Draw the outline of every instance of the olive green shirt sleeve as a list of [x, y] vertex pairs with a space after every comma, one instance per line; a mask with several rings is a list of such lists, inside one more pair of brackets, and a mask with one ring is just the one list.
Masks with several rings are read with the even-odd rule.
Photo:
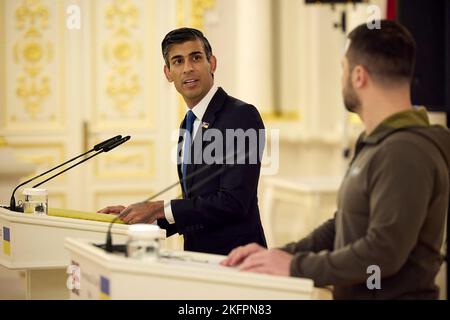
[[[381, 278], [388, 277], [398, 271], [405, 262], [418, 239], [418, 235], [426, 217], [433, 190], [434, 178], [435, 173], [429, 156], [412, 143], [403, 141], [386, 142], [369, 162], [369, 173], [367, 179], [367, 190], [369, 210], [369, 222], [364, 236], [353, 242], [337, 250], [326, 249], [319, 252], [311, 252], [312, 245], [306, 245], [290, 246], [291, 252], [295, 254], [292, 262], [290, 271], [292, 276], [312, 278], [317, 286], [330, 285], [351, 285], [365, 282], [368, 277], [367, 268], [371, 265], [379, 265], [381, 272]], [[347, 214], [339, 211], [337, 214]]]
[[335, 219], [333, 218], [328, 220], [316, 229], [303, 239], [297, 242], [292, 242], [287, 244], [280, 249], [289, 253], [292, 254], [303, 251], [318, 252], [322, 250], [332, 250], [335, 236]]

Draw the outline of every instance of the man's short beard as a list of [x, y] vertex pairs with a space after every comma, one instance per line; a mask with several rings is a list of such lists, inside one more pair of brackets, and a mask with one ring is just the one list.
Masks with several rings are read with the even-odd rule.
[[349, 76], [348, 79], [347, 84], [343, 90], [343, 97], [344, 105], [348, 112], [357, 113], [360, 108], [361, 104], [361, 102], [354, 89], [350, 80]]

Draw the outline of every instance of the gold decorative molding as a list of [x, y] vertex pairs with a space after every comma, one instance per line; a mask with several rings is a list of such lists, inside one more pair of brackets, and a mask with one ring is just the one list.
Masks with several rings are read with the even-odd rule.
[[117, 191], [98, 191], [94, 192], [94, 205], [95, 209], [99, 209], [107, 205], [112, 205], [116, 204], [127, 205], [140, 201], [147, 198], [155, 192], [150, 189], [143, 188], [139, 189], [135, 188], [133, 191], [129, 189], [125, 190], [122, 189]]
[[21, 38], [17, 41], [13, 47], [14, 62], [22, 66], [22, 71], [16, 81], [16, 95], [23, 103], [24, 109], [29, 115], [31, 119], [36, 119], [37, 114], [42, 110], [42, 104], [51, 95], [51, 88], [49, 82], [49, 76], [44, 72], [45, 66], [49, 64], [52, 56], [51, 52], [52, 48], [51, 43], [43, 39], [42, 34], [49, 24], [49, 9], [39, 0], [23, 0], [15, 11], [16, 27], [21, 33]]
[[283, 111], [279, 113], [273, 111], [267, 112], [261, 112], [261, 117], [262, 117], [264, 121], [272, 122], [279, 121], [300, 121], [302, 118], [300, 112], [296, 110], [291, 110], [293, 111]]
[[191, 0], [191, 23], [192, 27], [201, 30], [205, 29], [204, 28], [204, 17], [205, 11], [212, 8], [215, 4], [215, 0]]
[[7, 145], [7, 143], [5, 139], [3, 138], [5, 137], [0, 136], [0, 148], [8, 146]]
[[2, 75], [0, 75], [0, 86], [5, 91], [0, 94], [1, 104], [5, 107], [0, 108], [0, 120], [2, 132], [6, 134], [42, 131], [61, 131], [64, 127], [65, 120], [64, 85], [65, 80], [63, 59], [61, 54], [64, 50], [64, 5], [62, 1], [53, 2], [52, 0], [30, 0], [0, 1], [0, 15], [4, 25], [0, 29], [2, 42], [0, 46], [0, 60], [2, 64]]
[[[206, 11], [214, 7], [215, 4], [215, 0], [177, 0], [176, 7], [176, 18], [178, 27], [187, 26], [203, 31], [204, 29], [204, 16]], [[180, 122], [182, 121], [185, 115], [186, 106], [183, 99], [180, 95], [178, 101], [178, 117]], [[189, 17], [186, 13], [186, 8], [188, 4], [190, 11]], [[187, 22], [186, 20], [187, 16], [189, 18]]]
[[[198, 29], [203, 31], [205, 21], [204, 16], [206, 11], [214, 7], [215, 3], [215, 0], [177, 0], [176, 5], [176, 19], [178, 27], [187, 26]], [[187, 9], [191, 11], [188, 16], [186, 13]]]
[[[59, 164], [64, 160], [65, 154], [65, 149], [63, 143], [55, 143], [51, 142], [47, 143], [43, 142], [31, 143], [22, 143], [10, 142], [8, 145], [13, 151], [16, 158], [24, 162], [34, 164], [37, 168], [38, 172], [44, 171], [55, 165]], [[64, 179], [64, 177], [60, 177], [62, 178], [57, 179]], [[30, 177], [34, 174], [32, 174], [28, 177]]]
[[154, 127], [155, 108], [149, 107], [155, 105], [157, 90], [154, 66], [155, 55], [153, 51], [154, 33], [153, 25], [155, 12], [154, 1], [126, 0], [109, 0], [107, 1], [89, 1], [89, 7], [91, 11], [92, 38], [90, 43], [92, 48], [92, 92], [92, 127], [93, 131], [125, 129], [150, 129]]
[[185, 17], [186, 17], [185, 13], [185, 9], [184, 4], [185, 4], [184, 0], [177, 0], [176, 5], [176, 16], [177, 26], [180, 27], [184, 26], [185, 24]]
[[155, 147], [153, 141], [130, 141], [127, 145], [127, 149], [121, 152], [121, 151], [105, 155], [102, 159], [96, 159], [95, 164], [94, 175], [99, 179], [112, 179], [116, 178], [131, 179], [147, 179], [153, 177], [155, 172]]
[[141, 91], [141, 82], [139, 76], [133, 69], [133, 65], [141, 60], [141, 44], [133, 39], [134, 34], [139, 26], [138, 21], [140, 13], [135, 4], [129, 0], [115, 0], [106, 6], [105, 11], [105, 28], [110, 31], [112, 38], [110, 41], [106, 41], [103, 48], [104, 58], [108, 64], [110, 69], [107, 77], [106, 92], [108, 96], [112, 99], [114, 107], [120, 112], [125, 114], [129, 112], [131, 106], [134, 99]]
[[136, 6], [129, 0], [114, 0], [113, 2], [106, 6], [105, 13], [106, 22], [107, 28], [113, 29], [120, 34], [123, 32], [128, 35], [127, 28], [135, 28], [138, 24], [139, 11], [138, 11]]
[[[40, 0], [24, 0], [20, 6], [17, 9], [15, 13], [16, 21], [16, 25], [19, 30], [27, 29], [27, 32], [33, 32], [37, 34], [40, 32], [34, 27], [39, 26], [42, 28], [46, 28], [48, 26], [49, 12], [48, 8], [42, 4]], [[29, 23], [28, 28], [27, 27], [27, 22]]]

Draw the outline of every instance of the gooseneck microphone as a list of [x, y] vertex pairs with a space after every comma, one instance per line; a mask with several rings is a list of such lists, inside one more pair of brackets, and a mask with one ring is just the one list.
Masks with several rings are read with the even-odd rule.
[[[117, 146], [119, 142], [123, 139], [121, 135], [118, 135], [114, 137], [97, 144], [91, 149], [57, 166], [50, 169], [45, 172], [38, 175], [18, 185], [13, 191], [10, 200], [10, 206], [8, 209], [12, 211], [18, 211], [16, 207], [16, 203], [14, 195], [18, 188], [35, 180], [57, 169], [86, 155], [90, 153], [96, 151], [100, 151], [95, 154], [110, 151], [113, 145]], [[41, 185], [39, 184], [34, 187]], [[86, 158], [88, 159], [92, 157]], [[49, 179], [45, 180], [48, 181]], [[124, 142], [124, 141], [119, 144]], [[65, 170], [66, 171], [69, 169]]]
[[101, 153], [106, 152], [108, 152], [113, 149], [122, 144], [130, 139], [130, 136], [126, 136], [117, 141], [115, 141], [104, 146], [104, 147], [94, 154], [86, 158], [63, 170], [41, 182], [32, 187], [34, 188], [39, 187], [39, 186], [48, 181], [77, 166], [96, 156]]

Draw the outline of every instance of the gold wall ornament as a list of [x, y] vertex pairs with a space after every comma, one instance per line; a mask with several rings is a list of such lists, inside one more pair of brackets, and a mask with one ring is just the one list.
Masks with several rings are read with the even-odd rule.
[[[15, 74], [15, 96], [19, 100], [24, 111], [20, 117], [16, 110], [12, 109], [12, 115], [9, 117], [14, 123], [18, 116], [22, 120], [29, 118], [36, 120], [39, 113], [43, 112], [43, 116], [39, 120], [43, 120], [45, 114], [56, 114], [44, 107], [47, 102], [51, 102], [50, 98], [54, 90], [55, 83], [50, 79], [50, 68], [53, 64], [53, 45], [48, 39], [50, 31], [57, 30], [58, 26], [52, 26], [49, 32], [51, 9], [40, 0], [23, 0], [16, 6], [11, 6], [16, 27], [13, 38], [12, 52]], [[58, 121], [57, 116], [45, 117], [49, 122], [54, 122]], [[43, 125], [45, 124], [36, 122], [31, 125], [30, 128], [36, 125]]]
[[[63, 161], [65, 157], [65, 148], [63, 144], [64, 143], [44, 142], [23, 143], [19, 142], [12, 142], [8, 145], [13, 149], [14, 155], [19, 161], [32, 164], [36, 167], [36, 172], [43, 172], [48, 169]], [[34, 174], [30, 174], [31, 177]], [[62, 177], [62, 180], [66, 179]], [[61, 179], [57, 180], [61, 181]]]
[[118, 77], [116, 72], [116, 74], [111, 74], [108, 78], [108, 83], [106, 89], [108, 95], [113, 98], [116, 109], [122, 112], [127, 112], [130, 105], [133, 99], [139, 92], [141, 88], [139, 84], [139, 80], [137, 75], [131, 75], [126, 77], [122, 76]]
[[265, 122], [290, 121], [301, 121], [303, 117], [302, 118], [301, 114], [299, 110], [287, 110], [289, 111], [277, 112], [271, 111], [265, 112], [261, 112], [261, 116]]
[[42, 67], [38, 66], [26, 66], [25, 65], [24, 70], [31, 78], [35, 78], [42, 70]]
[[[204, 16], [206, 11], [213, 8], [215, 4], [215, 0], [177, 0], [176, 7], [176, 18], [178, 27], [188, 26], [202, 31], [203, 33], [205, 18], [204, 20]], [[181, 122], [184, 119], [186, 107], [185, 102], [181, 96], [179, 96], [178, 103], [178, 117]], [[189, 17], [186, 13], [186, 3], [189, 7], [190, 12]], [[188, 16], [188, 21], [185, 20]]]
[[28, 79], [22, 76], [18, 78], [18, 83], [16, 91], [17, 96], [24, 102], [25, 109], [32, 118], [36, 118], [37, 114], [42, 110], [41, 105], [44, 99], [50, 95], [51, 91], [48, 77], [41, 77], [40, 82]]
[[[24, 0], [20, 6], [16, 9], [15, 13], [16, 21], [16, 25], [19, 30], [23, 30], [27, 27], [36, 27], [47, 28], [49, 21], [49, 12], [48, 8], [44, 6], [40, 0]], [[38, 32], [36, 29], [32, 28], [33, 32]]]
[[34, 27], [30, 27], [24, 34], [24, 37], [27, 38], [32, 38], [41, 37], [42, 35], [42, 33]]
[[127, 164], [130, 165], [139, 166], [143, 166], [145, 162], [145, 160], [143, 154], [138, 153], [134, 153], [132, 154], [111, 154], [109, 157], [105, 159], [105, 163], [108, 167], [114, 165], [120, 164], [121, 165]]
[[192, 27], [201, 30], [205, 29], [204, 28], [204, 16], [206, 11], [212, 8], [215, 4], [215, 0], [191, 0], [191, 23]]
[[110, 68], [107, 79], [105, 91], [108, 96], [112, 99], [113, 106], [124, 116], [130, 109], [134, 99], [141, 91], [141, 86], [139, 77], [133, 68], [141, 59], [140, 52], [140, 44], [132, 39], [138, 27], [139, 11], [132, 1], [128, 0], [115, 0], [105, 7], [105, 24], [107, 29], [111, 31], [112, 40], [105, 42], [103, 46], [103, 55]]
[[136, 6], [129, 0], [114, 0], [111, 4], [107, 5], [105, 9], [106, 24], [107, 28], [114, 29], [118, 35], [129, 35], [129, 28], [135, 28], [138, 24], [139, 12]]
[[7, 143], [4, 137], [2, 136], [0, 136], [0, 148], [8, 146], [7, 145]]
[[26, 61], [31, 63], [35, 63], [39, 62], [42, 58], [43, 54], [41, 46], [37, 43], [35, 42], [31, 42], [26, 45], [23, 51], [23, 55]]
[[99, 179], [110, 179], [114, 178], [135, 179], [141, 180], [151, 178], [155, 176], [156, 170], [155, 164], [156, 146], [152, 140], [138, 140], [136, 141], [130, 141], [126, 151], [118, 151], [114, 153], [108, 154], [101, 158], [95, 160], [95, 167], [94, 175]]
[[113, 48], [114, 58], [115, 56], [116, 60], [123, 61], [128, 60], [132, 57], [133, 53], [133, 51], [129, 44], [127, 43], [122, 43], [124, 42], [118, 44]]
[[94, 130], [113, 129], [125, 127], [145, 129], [153, 128], [154, 124], [155, 109], [150, 107], [156, 96], [154, 69], [155, 54], [153, 47], [155, 32], [154, 23], [156, 1], [128, 0], [104, 0], [92, 2], [92, 56], [94, 60], [92, 66], [93, 73], [92, 122]]
[[[176, 5], [176, 19], [178, 27], [189, 26], [203, 31], [204, 27], [204, 16], [206, 11], [214, 7], [215, 3], [215, 0], [177, 0]], [[185, 12], [189, 11], [189, 13]]]
[[185, 15], [184, 4], [184, 0], [177, 0], [176, 5], [176, 16], [177, 26], [180, 27], [184, 26], [185, 24]]

